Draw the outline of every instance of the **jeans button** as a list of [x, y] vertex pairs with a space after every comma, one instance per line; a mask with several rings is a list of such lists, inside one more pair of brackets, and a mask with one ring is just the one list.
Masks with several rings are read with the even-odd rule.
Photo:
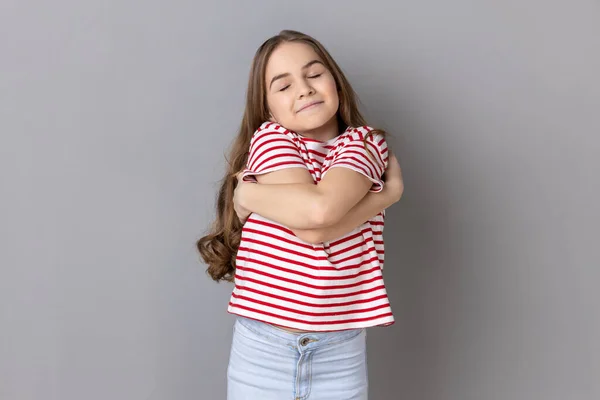
[[306, 337], [304, 338], [300, 341], [300, 343], [303, 347], [304, 346], [308, 345], [310, 341], [311, 340], [307, 337]]

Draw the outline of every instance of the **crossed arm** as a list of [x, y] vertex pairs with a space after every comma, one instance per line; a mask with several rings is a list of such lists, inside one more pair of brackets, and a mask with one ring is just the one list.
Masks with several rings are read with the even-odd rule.
[[332, 168], [319, 183], [315, 184], [309, 172], [301, 168], [289, 168], [255, 176], [259, 184], [247, 183], [239, 179], [234, 198], [236, 211], [241, 220], [245, 220], [250, 213], [256, 213], [281, 224], [292, 230], [300, 239], [313, 244], [329, 241], [345, 235], [399, 200], [403, 192], [403, 182], [400, 167], [396, 158], [390, 154], [384, 189], [378, 193], [369, 192], [372, 182], [363, 175], [345, 168]]

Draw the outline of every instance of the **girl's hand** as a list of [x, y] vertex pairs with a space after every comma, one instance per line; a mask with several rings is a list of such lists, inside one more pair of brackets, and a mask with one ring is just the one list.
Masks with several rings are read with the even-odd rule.
[[237, 184], [234, 193], [233, 201], [234, 205], [234, 209], [240, 221], [241, 221], [243, 225], [251, 213], [250, 211], [244, 208], [240, 205], [240, 201], [242, 194], [243, 190], [240, 190], [243, 186], [249, 184], [249, 183], [243, 181], [242, 176], [242, 172], [237, 174]]
[[385, 173], [385, 183], [384, 188], [382, 192], [386, 195], [389, 200], [389, 206], [399, 201], [402, 196], [404, 188], [401, 168], [397, 159], [395, 155], [390, 151], [388, 166]]

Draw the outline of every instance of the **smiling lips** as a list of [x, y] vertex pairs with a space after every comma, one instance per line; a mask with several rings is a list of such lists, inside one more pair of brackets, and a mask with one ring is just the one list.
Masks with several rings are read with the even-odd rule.
[[321, 104], [324, 102], [322, 101], [316, 101], [307, 104], [301, 107], [297, 112], [300, 112], [309, 108], [316, 105]]

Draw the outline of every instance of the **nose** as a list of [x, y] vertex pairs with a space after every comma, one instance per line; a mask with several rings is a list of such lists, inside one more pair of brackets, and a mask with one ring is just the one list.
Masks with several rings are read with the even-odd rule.
[[315, 92], [314, 88], [305, 80], [303, 80], [301, 84], [299, 86], [298, 97], [300, 98], [304, 98], [302, 97], [313, 95]]

